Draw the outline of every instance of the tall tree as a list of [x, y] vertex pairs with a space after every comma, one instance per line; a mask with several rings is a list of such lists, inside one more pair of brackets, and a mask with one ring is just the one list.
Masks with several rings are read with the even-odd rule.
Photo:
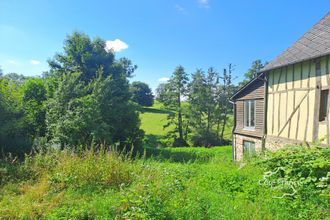
[[224, 142], [224, 132], [227, 124], [228, 118], [228, 114], [230, 113], [231, 109], [230, 98], [232, 95], [235, 89], [235, 87], [232, 83], [232, 74], [233, 68], [232, 64], [228, 64], [228, 69], [224, 69], [222, 75], [219, 77], [220, 83], [217, 89], [217, 132], [220, 142]]
[[240, 81], [239, 85], [242, 86], [249, 82], [250, 80], [254, 78], [259, 71], [267, 65], [267, 62], [262, 62], [262, 60], [258, 59], [251, 63], [251, 66], [245, 74], [244, 73], [245, 78], [241, 83]]
[[160, 102], [164, 102], [165, 101], [164, 98], [166, 95], [166, 88], [167, 84], [165, 83], [160, 83], [156, 89], [156, 100]]
[[217, 87], [219, 82], [218, 77], [218, 73], [212, 68], [208, 68], [207, 75], [201, 70], [197, 70], [192, 76], [192, 80], [189, 86], [189, 95], [190, 113], [190, 117], [191, 123], [195, 129], [194, 135], [192, 136], [192, 140], [195, 146], [213, 146], [219, 144], [218, 138], [214, 130], [214, 126], [216, 122], [217, 117], [216, 113], [217, 104], [216, 100], [217, 96]]
[[216, 91], [218, 84], [218, 74], [212, 67], [208, 69], [206, 81], [206, 94], [205, 98], [206, 102], [207, 124], [207, 133], [209, 133], [213, 126], [215, 121], [216, 97]]
[[48, 137], [63, 147], [68, 145], [74, 147], [80, 145], [88, 146], [92, 142], [110, 144], [119, 144], [120, 146], [129, 148], [139, 143], [142, 137], [142, 133], [139, 127], [140, 123], [135, 104], [130, 101], [131, 95], [129, 88], [129, 83], [127, 78], [131, 76], [136, 68], [131, 61], [125, 58], [116, 60], [113, 53], [105, 50], [105, 41], [99, 38], [91, 40], [86, 34], [75, 32], [65, 40], [64, 48], [64, 52], [56, 55], [49, 63], [51, 68], [49, 76], [58, 79], [54, 84], [58, 86], [52, 98], [48, 101], [47, 118]]
[[164, 106], [169, 109], [175, 113], [169, 115], [169, 123], [166, 125], [175, 124], [175, 132], [177, 132], [178, 136], [175, 136], [175, 140], [172, 146], [181, 146], [188, 145], [184, 137], [184, 119], [183, 121], [184, 113], [184, 109], [182, 105], [182, 99], [187, 97], [187, 92], [188, 76], [183, 67], [182, 66], [178, 66], [173, 73], [170, 79], [166, 85], [164, 89], [165, 90], [163, 100]]
[[51, 68], [51, 72], [53, 72], [59, 75], [67, 74], [71, 73], [80, 72], [80, 80], [88, 81], [97, 77], [97, 73], [100, 68], [102, 68], [102, 75], [104, 78], [108, 76], [112, 73], [117, 72], [112, 70], [117, 67], [114, 65], [115, 61], [114, 53], [105, 51], [105, 41], [99, 38], [95, 38], [94, 40], [91, 40], [88, 35], [78, 32], [74, 32], [73, 34], [67, 37], [64, 43], [64, 53], [57, 53], [54, 58], [49, 60], [48, 62]]
[[151, 106], [153, 105], [154, 97], [150, 88], [148, 85], [148, 84], [138, 81], [136, 81], [131, 84], [132, 100], [142, 106]]
[[188, 99], [190, 107], [190, 115], [189, 115], [192, 126], [198, 131], [196, 132], [201, 132], [206, 129], [206, 125], [204, 121], [204, 115], [207, 110], [207, 101], [206, 97], [207, 95], [206, 80], [204, 72], [200, 69], [199, 69], [194, 73], [192, 74], [191, 81], [189, 85], [189, 99]]

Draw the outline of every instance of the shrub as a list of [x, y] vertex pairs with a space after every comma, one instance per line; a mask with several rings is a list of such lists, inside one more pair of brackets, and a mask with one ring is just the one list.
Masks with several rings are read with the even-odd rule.
[[216, 134], [212, 132], [205, 132], [203, 133], [199, 133], [193, 136], [192, 138], [193, 146], [201, 146], [208, 147], [220, 145], [221, 143], [217, 135], [218, 134]]
[[279, 199], [289, 200], [288, 206], [296, 210], [300, 208], [299, 217], [307, 217], [311, 214], [308, 210], [315, 208], [315, 203], [319, 207], [329, 211], [330, 197], [330, 148], [312, 147], [295, 146], [282, 149], [274, 153], [268, 153], [265, 158], [259, 162], [264, 168], [266, 170], [260, 183], [271, 188], [274, 193], [274, 198]]

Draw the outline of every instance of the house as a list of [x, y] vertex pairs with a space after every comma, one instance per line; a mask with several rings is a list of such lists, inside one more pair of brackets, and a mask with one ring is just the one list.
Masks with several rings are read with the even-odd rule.
[[234, 160], [241, 160], [244, 154], [252, 154], [259, 153], [266, 149], [271, 150], [275, 150], [288, 144], [298, 144], [318, 141], [322, 144], [326, 145], [330, 145], [329, 91], [330, 87], [330, 12], [316, 24], [298, 40], [292, 45], [264, 67], [257, 75], [257, 76], [235, 93], [231, 99], [233, 103], [234, 113], [233, 144], [233, 152]]

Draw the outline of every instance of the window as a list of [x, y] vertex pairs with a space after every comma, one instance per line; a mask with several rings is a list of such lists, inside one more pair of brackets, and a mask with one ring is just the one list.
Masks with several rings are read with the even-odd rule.
[[244, 102], [244, 127], [247, 128], [253, 129], [255, 126], [255, 100], [247, 100], [245, 101]]
[[320, 101], [319, 117], [319, 121], [321, 122], [326, 120], [327, 116], [328, 108], [328, 100], [329, 90], [321, 90]]
[[247, 155], [248, 157], [252, 156], [256, 154], [255, 147], [255, 142], [249, 141], [245, 141], [244, 139], [243, 144], [243, 148], [244, 146], [243, 151], [244, 155]]

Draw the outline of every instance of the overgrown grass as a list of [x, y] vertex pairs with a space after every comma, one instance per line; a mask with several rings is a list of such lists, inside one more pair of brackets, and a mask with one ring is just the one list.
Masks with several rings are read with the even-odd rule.
[[293, 219], [297, 218], [314, 219], [325, 219], [329, 214], [325, 198], [318, 195], [308, 198], [286, 196], [282, 198], [274, 198], [280, 194], [286, 192], [278, 188], [274, 189], [268, 185], [263, 184], [263, 173], [268, 170], [265, 165], [259, 165], [252, 162], [248, 163], [244, 166], [231, 163], [231, 150], [228, 146], [208, 149], [204, 148], [166, 148], [159, 151], [147, 151], [143, 158], [134, 158], [114, 152], [103, 151], [99, 152], [88, 151], [79, 154], [65, 151], [55, 151], [28, 157], [23, 163], [13, 162], [11, 160], [3, 161], [0, 166], [1, 174], [0, 199], [0, 215], [2, 219], [34, 219], [38, 218], [51, 219], [196, 219]]

